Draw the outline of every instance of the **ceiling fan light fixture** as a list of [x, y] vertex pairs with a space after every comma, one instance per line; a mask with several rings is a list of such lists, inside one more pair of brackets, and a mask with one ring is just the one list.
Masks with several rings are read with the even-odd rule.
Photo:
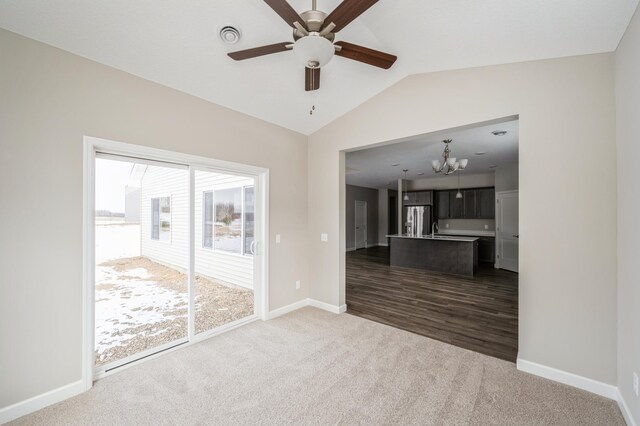
[[326, 65], [333, 57], [335, 53], [335, 47], [329, 40], [316, 34], [312, 33], [308, 36], [303, 37], [296, 41], [293, 47], [294, 54], [301, 60], [305, 67], [312, 68], [320, 68]]

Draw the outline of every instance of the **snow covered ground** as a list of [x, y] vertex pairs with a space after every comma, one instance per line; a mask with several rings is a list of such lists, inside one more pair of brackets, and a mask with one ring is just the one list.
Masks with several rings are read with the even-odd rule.
[[176, 327], [170, 323], [180, 318], [186, 326], [187, 316], [187, 305], [186, 282], [183, 291], [177, 291], [160, 284], [145, 268], [119, 269], [110, 264], [106, 266], [105, 262], [140, 257], [140, 225], [126, 225], [96, 225], [96, 234], [95, 339], [96, 364], [100, 365], [164, 343], [186, 336], [186, 327]]
[[[140, 256], [140, 225], [96, 225], [95, 342], [96, 365], [103, 365], [176, 340], [187, 336], [188, 306], [187, 277], [181, 272], [159, 264]], [[253, 314], [253, 292], [203, 277], [198, 276], [195, 283], [196, 305], [195, 320], [196, 332], [205, 331]]]

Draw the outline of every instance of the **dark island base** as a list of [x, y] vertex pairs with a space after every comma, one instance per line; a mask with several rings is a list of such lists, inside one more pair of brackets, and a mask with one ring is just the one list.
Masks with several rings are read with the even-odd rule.
[[414, 268], [472, 277], [478, 270], [478, 240], [470, 242], [449, 241], [434, 239], [390, 238], [390, 262], [391, 266]]

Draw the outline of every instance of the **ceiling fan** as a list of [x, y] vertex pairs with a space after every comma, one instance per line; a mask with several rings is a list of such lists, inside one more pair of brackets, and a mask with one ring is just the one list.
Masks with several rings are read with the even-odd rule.
[[229, 53], [228, 56], [237, 61], [280, 52], [291, 50], [302, 60], [305, 66], [305, 91], [312, 91], [320, 88], [320, 69], [325, 65], [336, 55], [385, 69], [389, 69], [397, 59], [396, 56], [357, 45], [341, 41], [334, 43], [335, 35], [379, 0], [343, 0], [334, 11], [328, 14], [316, 9], [316, 0], [312, 0], [312, 10], [298, 14], [286, 0], [264, 0], [282, 19], [293, 28], [293, 36], [294, 42], [285, 42]]

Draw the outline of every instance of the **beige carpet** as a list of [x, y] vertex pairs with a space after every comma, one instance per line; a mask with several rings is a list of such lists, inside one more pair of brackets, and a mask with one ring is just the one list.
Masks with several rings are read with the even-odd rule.
[[578, 390], [517, 371], [513, 364], [346, 314], [334, 315], [310, 307], [271, 321], [253, 323], [196, 345], [172, 352], [99, 381], [91, 391], [18, 420], [14, 424], [121, 424], [319, 424], [417, 424], [578, 425], [625, 425], [615, 402]]

